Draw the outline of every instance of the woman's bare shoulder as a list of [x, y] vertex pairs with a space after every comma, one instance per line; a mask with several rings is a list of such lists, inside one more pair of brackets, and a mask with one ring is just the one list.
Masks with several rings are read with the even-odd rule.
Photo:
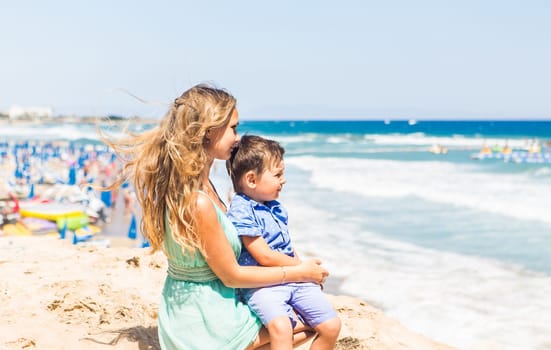
[[197, 213], [199, 216], [204, 217], [216, 216], [216, 212], [215, 209], [214, 204], [207, 194], [202, 192], [198, 192], [195, 196], [194, 200], [195, 200], [196, 207]]

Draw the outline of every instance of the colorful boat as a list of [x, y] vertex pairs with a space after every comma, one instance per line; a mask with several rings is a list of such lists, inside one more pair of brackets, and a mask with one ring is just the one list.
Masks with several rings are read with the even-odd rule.
[[39, 218], [29, 217], [25, 217], [21, 219], [22, 222], [31, 233], [40, 235], [47, 234], [53, 234], [58, 235], [58, 228], [55, 222], [48, 220]]
[[26, 203], [20, 203], [19, 213], [23, 217], [32, 217], [55, 221], [66, 218], [77, 217], [84, 215], [85, 210], [84, 207], [78, 204], [55, 203], [40, 203], [38, 204], [34, 203], [30, 204]]
[[56, 222], [59, 230], [64, 228], [71, 230], [76, 230], [80, 228], [85, 227], [89, 224], [89, 217], [85, 214], [79, 213], [79, 215], [62, 217], [57, 218]]

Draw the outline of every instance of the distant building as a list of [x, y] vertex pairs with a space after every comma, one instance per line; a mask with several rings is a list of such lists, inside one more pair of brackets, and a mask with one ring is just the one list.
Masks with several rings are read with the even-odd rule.
[[8, 113], [9, 119], [32, 119], [49, 118], [53, 116], [53, 109], [50, 107], [30, 107], [12, 106]]

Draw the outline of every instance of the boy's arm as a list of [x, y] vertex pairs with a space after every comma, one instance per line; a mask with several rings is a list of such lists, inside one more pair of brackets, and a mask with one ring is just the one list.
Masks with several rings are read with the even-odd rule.
[[292, 257], [280, 252], [271, 249], [264, 239], [263, 237], [255, 236], [257, 237], [249, 236], [241, 236], [241, 238], [243, 245], [258, 263], [263, 266], [291, 266], [300, 264], [300, 261], [296, 255]]

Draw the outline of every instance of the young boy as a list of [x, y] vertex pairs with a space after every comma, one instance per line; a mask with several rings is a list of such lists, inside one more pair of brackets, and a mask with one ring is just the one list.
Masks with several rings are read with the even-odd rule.
[[[284, 175], [283, 148], [275, 141], [252, 135], [244, 135], [227, 163], [227, 168], [232, 180], [235, 192], [227, 215], [235, 226], [244, 245], [238, 262], [243, 265], [284, 266], [299, 264], [299, 259], [291, 244], [288, 228], [287, 212], [277, 200], [279, 193], [286, 181]], [[274, 286], [254, 289], [242, 289], [241, 293], [249, 306], [257, 315], [270, 333], [271, 349], [292, 349], [293, 328], [296, 324], [296, 312], [304, 322], [318, 332], [311, 345], [311, 349], [334, 349], [341, 326], [341, 322], [333, 308], [323, 294], [319, 285], [312, 283], [286, 283], [283, 276], [282, 284]]]

